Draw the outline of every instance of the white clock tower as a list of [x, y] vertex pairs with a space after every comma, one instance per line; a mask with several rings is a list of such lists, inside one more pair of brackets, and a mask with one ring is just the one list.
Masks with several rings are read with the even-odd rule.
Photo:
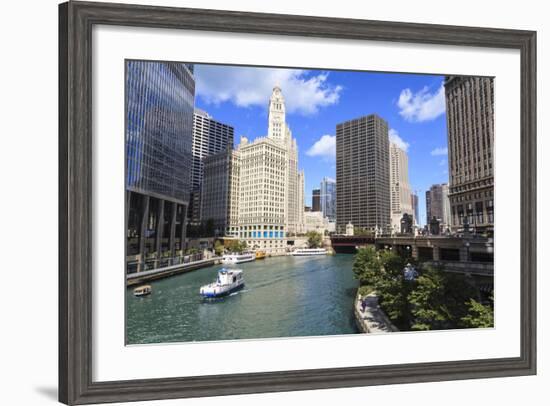
[[275, 140], [284, 141], [286, 133], [285, 110], [285, 102], [281, 90], [281, 88], [276, 84], [270, 98], [269, 106], [268, 129], [268, 137]]

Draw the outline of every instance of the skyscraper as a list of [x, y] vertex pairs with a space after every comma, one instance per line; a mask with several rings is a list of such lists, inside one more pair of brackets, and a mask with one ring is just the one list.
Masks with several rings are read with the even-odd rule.
[[298, 172], [298, 180], [297, 191], [298, 195], [297, 204], [302, 206], [298, 208], [297, 216], [298, 215], [296, 230], [295, 233], [302, 233], [304, 229], [305, 219], [305, 214], [304, 216], [305, 208], [305, 173], [303, 170]]
[[[205, 158], [204, 177], [203, 182], [205, 195], [202, 205], [202, 211], [216, 219], [217, 224], [225, 224], [225, 233], [245, 241], [249, 247], [261, 249], [272, 255], [285, 254], [287, 235], [298, 232], [303, 229], [304, 194], [304, 172], [298, 170], [298, 153], [296, 140], [292, 136], [290, 129], [286, 123], [285, 104], [281, 89], [275, 85], [269, 102], [268, 135], [249, 141], [246, 137], [242, 137], [238, 146], [234, 151]], [[210, 201], [217, 198], [221, 203]]]
[[389, 150], [388, 127], [387, 122], [376, 114], [373, 114], [338, 124], [336, 128], [336, 208], [337, 232], [344, 233], [346, 226], [350, 221], [353, 226], [373, 230], [388, 230], [390, 226], [390, 201]]
[[190, 203], [190, 209], [188, 215], [192, 223], [196, 224], [209, 219], [207, 216], [201, 216], [201, 190], [203, 178], [203, 159], [207, 156], [215, 154], [233, 148], [234, 132], [234, 127], [215, 120], [206, 112], [196, 108], [194, 112], [193, 129], [193, 145], [192, 150], [193, 158], [191, 174], [192, 178], [192, 189]]
[[238, 206], [239, 182], [239, 153], [233, 150], [229, 149], [213, 155], [209, 155], [203, 158], [203, 178], [201, 192], [202, 197], [201, 206], [201, 212], [204, 219], [212, 220], [215, 229], [218, 235], [226, 235], [231, 236], [237, 234]]
[[418, 226], [420, 225], [419, 210], [418, 193], [415, 191], [411, 193], [411, 203], [413, 214], [414, 219], [414, 223]]
[[320, 189], [320, 207], [324, 217], [331, 221], [335, 221], [336, 217], [336, 180], [326, 177], [324, 177], [321, 182]]
[[[194, 100], [195, 84], [191, 66], [186, 64], [139, 61], [127, 61], [126, 80], [126, 181], [127, 267], [129, 272], [160, 266], [161, 259], [174, 257], [176, 252], [185, 248], [186, 214], [189, 203]], [[146, 264], [146, 257], [152, 259]]]
[[449, 190], [448, 186], [445, 182], [444, 184], [434, 184], [426, 193], [426, 209], [427, 223], [429, 224], [434, 217], [440, 224], [441, 231], [445, 231], [450, 226], [451, 218], [450, 204], [448, 194]]
[[486, 230], [491, 232], [493, 228], [494, 203], [493, 198], [494, 185], [493, 175], [494, 115], [494, 91], [493, 78], [448, 76], [445, 81], [445, 88], [447, 119], [450, 185], [449, 190], [452, 218], [451, 224], [454, 231], [463, 228], [465, 223], [479, 231]]
[[312, 211], [314, 212], [321, 211], [321, 190], [319, 189], [313, 189], [312, 192]]
[[390, 157], [390, 179], [391, 219], [391, 223], [394, 231], [399, 232], [401, 228], [401, 220], [404, 214], [413, 214], [411, 199], [411, 193], [408, 174], [408, 157], [406, 152], [394, 143], [390, 143], [389, 153]]

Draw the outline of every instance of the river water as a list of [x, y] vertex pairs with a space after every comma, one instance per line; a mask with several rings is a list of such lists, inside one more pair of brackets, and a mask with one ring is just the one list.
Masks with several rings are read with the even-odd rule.
[[246, 285], [242, 290], [222, 299], [214, 301], [205, 301], [199, 295], [200, 286], [213, 282], [221, 265], [214, 266], [152, 282], [152, 294], [143, 298], [133, 297], [133, 289], [127, 289], [126, 294], [127, 319], [126, 323], [127, 343], [132, 344], [198, 341], [211, 341], [237, 339], [328, 335], [358, 333], [353, 317], [353, 303], [358, 283], [353, 278], [352, 267], [353, 255], [338, 254], [333, 256], [293, 257], [289, 256], [268, 258], [232, 266], [243, 270]]

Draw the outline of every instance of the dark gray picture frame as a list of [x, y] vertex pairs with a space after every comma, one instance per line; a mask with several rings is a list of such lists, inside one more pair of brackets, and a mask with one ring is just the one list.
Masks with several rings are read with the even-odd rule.
[[[536, 32], [514, 30], [450, 26], [223, 11], [142, 6], [102, 3], [70, 2], [59, 5], [59, 401], [68, 404], [79, 404], [239, 394], [464, 379], [527, 375], [536, 374]], [[461, 361], [272, 372], [122, 381], [96, 382], [92, 380], [92, 183], [92, 28], [95, 24], [301, 36], [312, 37], [517, 49], [521, 55], [521, 223], [521, 352], [518, 358], [484, 359]]]

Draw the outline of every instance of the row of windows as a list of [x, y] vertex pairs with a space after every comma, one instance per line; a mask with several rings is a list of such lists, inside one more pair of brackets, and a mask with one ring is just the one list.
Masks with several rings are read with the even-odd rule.
[[192, 126], [194, 103], [194, 78], [184, 64], [137, 61], [128, 61], [127, 65], [126, 88], [126, 117], [127, 187], [187, 201], [190, 187], [190, 169], [192, 141]]
[[246, 238], [285, 238], [285, 232], [281, 231], [262, 231], [264, 232], [256, 231], [253, 231], [249, 232], [240, 232], [241, 237]]

